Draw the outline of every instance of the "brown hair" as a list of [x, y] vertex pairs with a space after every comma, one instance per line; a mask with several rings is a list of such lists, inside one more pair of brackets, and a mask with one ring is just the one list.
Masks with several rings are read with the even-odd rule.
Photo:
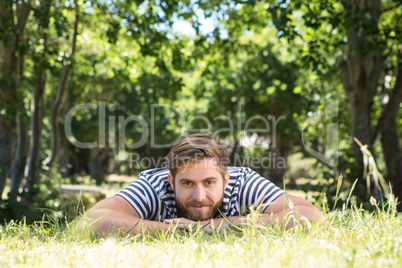
[[175, 177], [179, 168], [185, 164], [192, 161], [199, 161], [204, 159], [215, 158], [218, 160], [218, 166], [223, 179], [227, 171], [228, 163], [228, 153], [226, 147], [222, 144], [221, 144], [218, 136], [209, 134], [192, 134], [180, 140], [173, 146], [168, 154], [165, 159], [165, 164], [168, 169], [173, 177]]

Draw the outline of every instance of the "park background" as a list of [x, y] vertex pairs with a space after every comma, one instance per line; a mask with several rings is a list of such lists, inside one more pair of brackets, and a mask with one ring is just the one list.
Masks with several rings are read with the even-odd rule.
[[[41, 219], [44, 214], [61, 219], [78, 215], [78, 206], [94, 204], [93, 197], [80, 196], [81, 202], [63, 195], [61, 184], [111, 185], [110, 178], [127, 178], [114, 189], [125, 187], [143, 168], [153, 168], [148, 163], [162, 159], [171, 146], [155, 146], [170, 144], [183, 135], [199, 132], [217, 133], [228, 147], [231, 163], [251, 165], [246, 159], [263, 159], [265, 164], [253, 168], [279, 186], [287, 189], [308, 192], [310, 201], [319, 203], [324, 200], [332, 207], [341, 206], [350, 198], [355, 204], [367, 207], [371, 194], [381, 201], [383, 191], [373, 183], [377, 178], [376, 169], [367, 175], [363, 154], [353, 137], [358, 138], [372, 153], [379, 169], [397, 197], [402, 197], [402, 159], [401, 148], [402, 116], [402, 14], [401, 1], [120, 1], [2, 0], [0, 8], [0, 203], [2, 222], [25, 217], [28, 222]], [[132, 157], [149, 160], [133, 164]], [[97, 143], [88, 148], [77, 143]], [[71, 135], [66, 134], [66, 125], [71, 127]]]

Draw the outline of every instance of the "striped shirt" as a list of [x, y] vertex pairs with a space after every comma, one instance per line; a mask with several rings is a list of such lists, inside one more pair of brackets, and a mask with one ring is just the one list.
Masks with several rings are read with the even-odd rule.
[[[175, 197], [174, 191], [168, 180], [169, 169], [165, 168], [158, 168], [156, 169], [148, 170], [140, 173], [137, 179], [126, 188], [117, 194], [127, 200], [137, 212], [141, 218], [149, 220], [160, 221], [177, 217]], [[261, 213], [278, 197], [285, 192], [263, 177], [250, 168], [242, 167], [229, 167], [230, 178], [229, 183], [224, 192], [224, 196], [222, 204], [219, 211], [228, 217], [248, 214], [252, 206], [256, 207], [261, 205]]]

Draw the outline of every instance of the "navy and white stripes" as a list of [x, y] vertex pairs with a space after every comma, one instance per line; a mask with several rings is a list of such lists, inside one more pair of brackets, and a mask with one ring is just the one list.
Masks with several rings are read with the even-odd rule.
[[[169, 170], [165, 168], [159, 168], [141, 172], [137, 180], [136, 180], [118, 194], [129, 202], [142, 218], [149, 220], [162, 221], [177, 217], [174, 191], [169, 183], [168, 178]], [[261, 213], [278, 197], [285, 192], [263, 177], [250, 168], [240, 167], [229, 167], [228, 170], [230, 177], [229, 184], [224, 192], [224, 197], [222, 206], [220, 207], [220, 211], [227, 216], [236, 216], [249, 213], [252, 206], [255, 208], [259, 207]]]

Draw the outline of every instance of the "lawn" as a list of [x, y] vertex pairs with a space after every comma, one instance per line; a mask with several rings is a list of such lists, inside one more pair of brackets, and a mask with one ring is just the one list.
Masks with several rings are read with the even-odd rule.
[[370, 213], [353, 205], [348, 209], [337, 210], [325, 214], [327, 219], [327, 225], [314, 226], [310, 229], [297, 228], [289, 230], [268, 226], [266, 230], [256, 229], [251, 225], [237, 231], [209, 234], [199, 229], [183, 232], [166, 233], [158, 232], [147, 236], [139, 235], [116, 233], [103, 237], [97, 237], [74, 232], [74, 223], [62, 224], [45, 220], [32, 225], [21, 223], [10, 223], [0, 227], [0, 267], [22, 266], [27, 267], [107, 267], [402, 267], [402, 216], [391, 210], [379, 209]]

